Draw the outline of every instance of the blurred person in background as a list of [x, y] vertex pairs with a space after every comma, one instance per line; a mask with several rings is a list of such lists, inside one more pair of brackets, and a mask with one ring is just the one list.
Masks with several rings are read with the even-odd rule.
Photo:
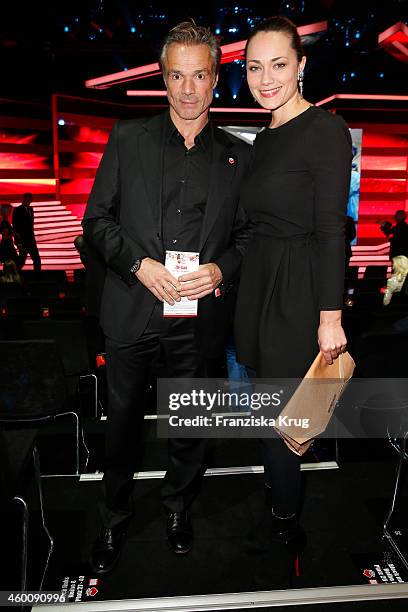
[[393, 258], [393, 271], [391, 276], [387, 281], [387, 285], [383, 300], [383, 305], [389, 305], [389, 304], [394, 293], [401, 291], [408, 274], [408, 257], [402, 255], [398, 255]]
[[15, 261], [11, 260], [4, 261], [2, 273], [1, 271], [0, 275], [0, 282], [5, 283], [17, 283], [24, 286], [24, 282], [19, 272]]
[[10, 218], [12, 207], [10, 204], [3, 204], [1, 207], [0, 236], [0, 261], [5, 262], [9, 260], [18, 261], [18, 255], [14, 245], [13, 236], [13, 229], [10, 222]]
[[31, 193], [25, 193], [23, 196], [22, 204], [14, 208], [12, 220], [13, 228], [15, 236], [15, 240], [19, 253], [19, 265], [20, 269], [24, 267], [28, 254], [32, 258], [34, 270], [38, 272], [41, 270], [41, 261], [36, 241], [34, 230], [34, 212], [31, 206], [33, 197]]
[[386, 235], [390, 242], [390, 258], [392, 261], [394, 257], [402, 255], [408, 258], [408, 225], [406, 222], [406, 211], [401, 209], [396, 211], [394, 215], [395, 225], [393, 225], [388, 221], [386, 221], [380, 225], [382, 232]]

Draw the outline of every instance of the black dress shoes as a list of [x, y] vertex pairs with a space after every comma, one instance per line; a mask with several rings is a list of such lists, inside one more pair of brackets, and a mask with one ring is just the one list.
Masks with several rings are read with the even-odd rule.
[[191, 550], [193, 543], [193, 532], [191, 524], [186, 511], [179, 512], [168, 513], [167, 520], [167, 537], [168, 543], [172, 551], [176, 554], [186, 554]]
[[91, 553], [91, 566], [93, 571], [98, 574], [103, 574], [112, 570], [119, 558], [125, 533], [123, 529], [102, 527], [98, 537], [93, 546]]

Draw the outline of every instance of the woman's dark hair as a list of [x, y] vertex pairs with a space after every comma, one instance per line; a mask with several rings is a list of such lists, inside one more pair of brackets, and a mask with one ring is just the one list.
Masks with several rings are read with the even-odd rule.
[[248, 46], [251, 40], [260, 32], [281, 32], [287, 35], [291, 40], [291, 45], [297, 55], [298, 62], [300, 62], [304, 54], [302, 43], [295, 24], [292, 21], [285, 17], [279, 16], [274, 16], [269, 18], [268, 18], [254, 27], [248, 37], [245, 48], [245, 58], [246, 60]]

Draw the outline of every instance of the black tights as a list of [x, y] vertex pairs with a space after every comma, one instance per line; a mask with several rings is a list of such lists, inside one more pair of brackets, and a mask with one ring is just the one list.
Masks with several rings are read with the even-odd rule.
[[290, 450], [286, 445], [282, 439], [278, 438], [261, 439], [265, 472], [265, 483], [271, 490], [272, 507], [274, 514], [280, 517], [287, 517], [296, 513], [299, 505], [301, 488], [301, 477], [300, 466], [301, 458]]
[[[271, 496], [273, 513], [281, 518], [291, 516], [297, 512], [299, 508], [301, 489], [301, 474], [300, 470], [301, 458], [288, 448], [283, 440], [279, 437], [261, 439], [263, 458], [265, 477], [265, 484], [271, 491]], [[256, 379], [256, 372], [248, 367], [247, 372], [251, 380]]]

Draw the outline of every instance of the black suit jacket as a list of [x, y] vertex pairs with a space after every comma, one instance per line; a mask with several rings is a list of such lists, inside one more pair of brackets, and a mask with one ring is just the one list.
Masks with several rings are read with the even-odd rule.
[[[146, 256], [165, 263], [165, 252], [162, 241], [162, 174], [166, 116], [162, 114], [149, 119], [118, 121], [113, 128], [98, 170], [83, 220], [84, 236], [102, 257], [107, 267], [101, 306], [101, 325], [106, 335], [120, 342], [132, 342], [142, 335], [157, 299], [129, 272], [136, 259]], [[249, 162], [252, 147], [212, 125], [212, 161], [209, 190], [200, 239], [200, 263], [216, 262], [222, 271], [224, 287], [228, 287], [237, 279], [248, 236], [246, 215], [238, 203], [240, 184]], [[226, 320], [225, 306], [222, 299], [211, 294], [200, 300], [196, 328], [201, 347], [209, 355], [218, 353], [223, 343]]]
[[28, 243], [32, 242], [35, 238], [34, 233], [34, 210], [30, 213], [25, 206], [22, 204], [14, 208], [12, 218], [12, 222], [14, 233], [17, 234], [17, 242], [19, 237], [24, 243]]

